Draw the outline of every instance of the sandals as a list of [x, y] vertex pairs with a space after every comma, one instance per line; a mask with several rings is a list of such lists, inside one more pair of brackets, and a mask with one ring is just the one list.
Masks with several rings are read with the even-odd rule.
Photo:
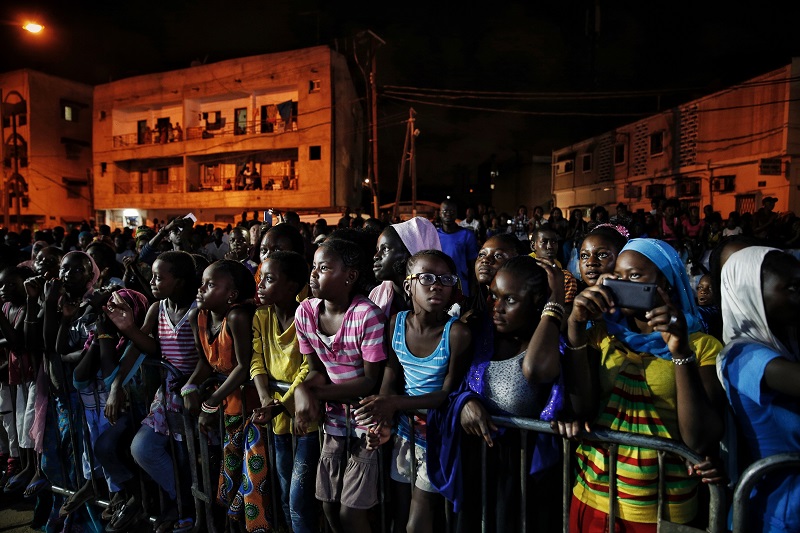
[[49, 490], [51, 488], [51, 484], [46, 478], [42, 477], [34, 481], [29, 484], [23, 493], [23, 497], [27, 499], [32, 498], [36, 496], [41, 492], [45, 490]]
[[[95, 495], [92, 490], [88, 490], [80, 494], [77, 492], [65, 500], [59, 511], [59, 517], [65, 517], [81, 507], [84, 504], [93, 500]], [[77, 499], [75, 494], [79, 494]]]
[[178, 512], [176, 507], [169, 507], [161, 513], [154, 523], [153, 528], [155, 533], [167, 533], [171, 531], [176, 523], [179, 519]]
[[10, 477], [4, 487], [3, 492], [6, 494], [13, 494], [24, 490], [28, 485], [33, 477], [34, 476], [23, 471]]
[[136, 505], [130, 506], [123, 503], [114, 514], [114, 516], [104, 530], [108, 533], [120, 533], [129, 530], [141, 521], [146, 517], [144, 511], [140, 505]]

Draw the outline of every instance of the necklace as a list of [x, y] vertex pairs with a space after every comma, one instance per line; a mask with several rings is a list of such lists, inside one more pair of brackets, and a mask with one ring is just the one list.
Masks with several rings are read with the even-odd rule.
[[216, 326], [212, 326], [210, 321], [209, 324], [210, 337], [214, 337], [218, 335], [222, 327], [223, 323], [221, 322]]

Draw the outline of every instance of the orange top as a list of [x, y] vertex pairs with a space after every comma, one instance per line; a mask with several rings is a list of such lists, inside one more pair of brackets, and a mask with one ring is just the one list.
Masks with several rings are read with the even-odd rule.
[[[208, 339], [208, 324], [210, 312], [206, 310], [198, 310], [197, 321], [200, 341], [206, 359], [215, 372], [228, 376], [237, 365], [234, 342], [233, 338], [227, 328], [227, 315], [223, 320], [219, 332], [213, 340]], [[226, 415], [242, 415], [242, 399], [241, 390], [237, 387], [225, 400], [225, 407], [224, 411]], [[258, 406], [256, 394], [247, 394], [247, 401], [248, 411]], [[252, 349], [248, 345], [245, 349]]]

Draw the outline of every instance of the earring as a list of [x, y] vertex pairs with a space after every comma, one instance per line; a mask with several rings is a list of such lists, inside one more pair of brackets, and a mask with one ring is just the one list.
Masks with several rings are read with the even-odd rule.
[[349, 284], [349, 281], [345, 281], [345, 284]]
[[230, 305], [231, 303], [232, 305], [232, 303], [231, 299], [228, 299], [227, 303]]

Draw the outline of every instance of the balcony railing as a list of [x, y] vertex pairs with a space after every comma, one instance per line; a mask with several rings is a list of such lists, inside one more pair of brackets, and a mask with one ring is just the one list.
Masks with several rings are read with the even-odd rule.
[[113, 136], [113, 148], [129, 148], [137, 146], [160, 144], [169, 144], [186, 140], [211, 139], [221, 137], [259, 135], [275, 135], [297, 131], [298, 127], [296, 118], [292, 118], [291, 122], [262, 120], [247, 121], [246, 123], [232, 123], [222, 122], [217, 128], [213, 125], [187, 128], [184, 132], [179, 133], [173, 130], [172, 134], [164, 135], [155, 133], [145, 134], [141, 136], [137, 133], [122, 134]]

